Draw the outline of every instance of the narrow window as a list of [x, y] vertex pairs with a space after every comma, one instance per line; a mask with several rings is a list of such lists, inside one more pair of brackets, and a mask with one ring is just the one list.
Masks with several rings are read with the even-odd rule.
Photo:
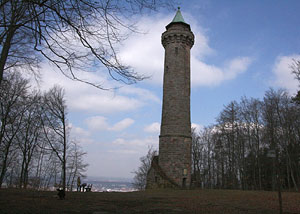
[[187, 176], [187, 169], [184, 169], [183, 172], [183, 176]]
[[175, 55], [178, 55], [178, 47], [175, 47]]

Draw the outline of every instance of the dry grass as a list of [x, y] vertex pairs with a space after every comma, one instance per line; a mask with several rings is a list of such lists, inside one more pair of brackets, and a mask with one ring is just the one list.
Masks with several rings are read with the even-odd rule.
[[[93, 214], [122, 213], [145, 213], [149, 214], [164, 213], [168, 214], [179, 213], [203, 213], [207, 214], [226, 213], [257, 213], [268, 214], [279, 213], [278, 208], [277, 192], [253, 191], [221, 190], [166, 190], [124, 193], [79, 193], [75, 192], [71, 193], [68, 192], [65, 200], [58, 200], [55, 192], [36, 191], [12, 189], [0, 189], [0, 213], [28, 213], [32, 214], [39, 213], [48, 214], [71, 213], [88, 213]], [[283, 203], [284, 213], [300, 213], [300, 193], [283, 193]]]

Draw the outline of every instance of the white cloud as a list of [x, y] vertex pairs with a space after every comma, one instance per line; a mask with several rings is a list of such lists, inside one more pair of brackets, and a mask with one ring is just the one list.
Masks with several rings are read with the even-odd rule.
[[237, 75], [246, 71], [252, 60], [248, 57], [238, 57], [231, 60], [227, 64], [224, 69], [225, 78], [223, 79], [228, 80], [236, 78]]
[[135, 98], [117, 95], [118, 96], [112, 96], [111, 97], [110, 92], [101, 92], [97, 93], [93, 93], [95, 94], [90, 93], [73, 94], [74, 96], [69, 98], [68, 101], [69, 99], [70, 108], [74, 110], [78, 110], [89, 111], [106, 114], [108, 113], [112, 113], [125, 111], [129, 111], [137, 109], [143, 106], [144, 104], [143, 102]]
[[198, 133], [203, 129], [203, 125], [198, 124], [194, 123], [192, 123], [191, 126], [191, 128], [194, 128], [196, 132], [197, 133]]
[[[144, 130], [145, 132], [159, 134], [160, 130], [160, 124], [157, 122], [155, 122], [149, 125], [145, 126]], [[197, 133], [198, 132], [204, 127], [202, 125], [194, 123], [192, 123], [191, 126], [191, 128], [195, 128]]]
[[[164, 64], [164, 49], [161, 43], [161, 34], [165, 31], [165, 27], [172, 19], [174, 15], [160, 16], [153, 17], [145, 17], [141, 19], [138, 25], [138, 28], [143, 30], [146, 34], [136, 34], [129, 38], [124, 44], [124, 45], [120, 50], [120, 56], [123, 62], [130, 65], [138, 72], [151, 77], [147, 82], [158, 84], [162, 84], [163, 76]], [[194, 20], [190, 19], [197, 42], [193, 48], [193, 54], [200, 58], [215, 52], [213, 49], [209, 47], [208, 42], [208, 38], [204, 35], [203, 31], [197, 24]]]
[[132, 125], [134, 122], [134, 120], [129, 118], [125, 118], [127, 119], [124, 119], [114, 125], [110, 128], [109, 129], [109, 130], [116, 131], [120, 131], [125, 129]]
[[95, 117], [90, 117], [85, 120], [85, 122], [87, 125], [89, 129], [94, 130], [106, 130], [110, 127], [109, 126], [107, 122], [107, 118], [106, 118], [102, 116], [93, 116]]
[[192, 55], [192, 70], [191, 74], [192, 84], [193, 87], [198, 86], [216, 86], [227, 80], [231, 80], [235, 78], [241, 73], [242, 73], [247, 70], [247, 69], [251, 63], [252, 60], [248, 57], [237, 57], [233, 59], [226, 63], [225, 64], [223, 68], [212, 65], [209, 65], [203, 62], [198, 60], [194, 57]]
[[[124, 86], [116, 90], [104, 91], [83, 83], [70, 80], [63, 75], [54, 66], [50, 66], [47, 62], [41, 65], [43, 78], [42, 89], [49, 89], [55, 84], [62, 85], [65, 89], [68, 108], [72, 111], [82, 111], [91, 113], [110, 114], [118, 112], [123, 112], [134, 111], [145, 106], [151, 101], [159, 103], [160, 99], [151, 91], [133, 86]], [[124, 42], [123, 46], [119, 47], [120, 51], [119, 56], [124, 63], [130, 65], [140, 74], [144, 74], [152, 77], [145, 82], [157, 84], [162, 84], [163, 75], [164, 50], [161, 44], [161, 35], [165, 28], [166, 24], [172, 20], [174, 14], [169, 15], [162, 15], [154, 17], [143, 17], [137, 26], [146, 34], [133, 34], [129, 39]], [[206, 64], [203, 60], [205, 56], [208, 56], [216, 52], [209, 45], [209, 40], [204, 31], [189, 14], [183, 14], [188, 18], [196, 37], [196, 41], [192, 51], [191, 61], [192, 65], [192, 87], [203, 86], [215, 86], [227, 80], [233, 79], [239, 74], [246, 70], [251, 61], [248, 57], [238, 57], [231, 60], [222, 67]], [[105, 72], [98, 68], [98, 72], [75, 72], [79, 78], [88, 81], [99, 83], [107, 88], [117, 88], [121, 85], [115, 81], [107, 81]], [[92, 69], [97, 70], [97, 68]]]
[[147, 101], [147, 100], [157, 102], [155, 103], [160, 103], [160, 99], [154, 94], [150, 91], [142, 88], [139, 88], [131, 86], [125, 86], [127, 87], [122, 87], [117, 91], [125, 95], [134, 95], [138, 97], [139, 99]]
[[[138, 72], [152, 77], [150, 79], [145, 81], [155, 84], [162, 84], [163, 78], [164, 49], [161, 44], [161, 35], [165, 30], [165, 25], [171, 21], [173, 17], [169, 15], [164, 17], [160, 16], [148, 18], [146, 17], [141, 20], [137, 26], [141, 29], [145, 29], [146, 34], [137, 34], [128, 39], [120, 49], [120, 56], [123, 62], [132, 66]], [[188, 18], [195, 36], [195, 43], [192, 49], [191, 60], [191, 67], [192, 85], [193, 87], [204, 86], [216, 86], [225, 81], [233, 79], [243, 72], [246, 71], [251, 63], [251, 59], [248, 57], [236, 57], [230, 60], [222, 67], [218, 67], [214, 65], [209, 65], [204, 62], [204, 57], [217, 53], [209, 45], [209, 40], [204, 31], [190, 15], [184, 14]]]
[[120, 145], [125, 145], [126, 143], [125, 139], [121, 138], [118, 138], [112, 142], [113, 144]]
[[[125, 85], [119, 89], [114, 90], [104, 91], [83, 83], [71, 80], [62, 75], [61, 73], [46, 63], [42, 65], [43, 74], [42, 72], [43, 79], [41, 85], [43, 90], [48, 90], [56, 84], [61, 86], [65, 89], [68, 108], [72, 111], [81, 111], [105, 114], [110, 114], [118, 112], [124, 112], [133, 111], [146, 105], [149, 101], [160, 102], [160, 99], [150, 91], [146, 89]], [[79, 73], [81, 78], [85, 80], [102, 83], [109, 88], [118, 88], [119, 86], [117, 82], [110, 82], [100, 76], [102, 74], [89, 72]]]
[[137, 72], [146, 76], [152, 77], [146, 81], [154, 83], [162, 83], [163, 66], [164, 50], [161, 44], [161, 33], [164, 31], [166, 23], [168, 23], [171, 19], [170, 15], [167, 17], [152, 17], [150, 18], [146, 17], [141, 19], [137, 27], [142, 31], [147, 33], [142, 34], [138, 34], [132, 35], [129, 39], [124, 42], [124, 46], [120, 48], [120, 57], [123, 62], [127, 64], [132, 66]]
[[193, 87], [198, 86], [214, 86], [220, 84], [224, 78], [223, 77], [223, 73], [222, 69], [212, 65], [205, 64], [205, 63], [195, 59], [196, 58], [192, 57], [192, 68], [191, 77], [192, 85]]
[[145, 138], [127, 139], [122, 138], [118, 138], [112, 142], [112, 144], [120, 146], [125, 146], [127, 148], [134, 148], [139, 147], [144, 149], [150, 146], [158, 147], [158, 137], [147, 137]]
[[151, 124], [146, 126], [144, 129], [144, 131], [150, 133], [154, 133], [159, 134], [160, 130], [160, 124], [157, 122], [155, 122]]
[[292, 94], [296, 93], [297, 89], [298, 91], [298, 86], [299, 82], [295, 79], [295, 76], [291, 73], [292, 71], [291, 67], [293, 63], [293, 59], [298, 60], [300, 60], [300, 55], [291, 55], [289, 56], [281, 56], [277, 58], [272, 71], [274, 72], [275, 78], [273, 84], [280, 87], [285, 88]]
[[134, 120], [130, 118], [126, 118], [118, 122], [111, 126], [107, 121], [107, 118], [102, 116], [93, 116], [95, 117], [90, 117], [85, 120], [85, 122], [89, 128], [89, 129], [93, 130], [104, 131], [121, 131], [127, 128], [133, 124], [134, 122]]
[[117, 154], [123, 154], [127, 155], [138, 154], [139, 152], [135, 150], [110, 150], [107, 152]]
[[89, 137], [79, 137], [75, 138], [75, 141], [78, 142], [83, 145], [92, 144], [96, 143], [96, 142], [93, 138]]
[[70, 123], [71, 131], [72, 135], [76, 136], [77, 138], [77, 136], [84, 137], [89, 137], [91, 135], [89, 131], [85, 130], [84, 129], [80, 127], [76, 127], [71, 124]]
[[71, 132], [71, 138], [76, 141], [80, 143], [81, 144], [90, 144], [94, 143], [94, 140], [93, 140], [90, 132], [80, 127], [77, 127], [72, 124], [70, 124]]

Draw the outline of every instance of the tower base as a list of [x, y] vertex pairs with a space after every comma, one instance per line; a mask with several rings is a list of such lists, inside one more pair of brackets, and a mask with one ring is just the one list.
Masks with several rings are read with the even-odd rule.
[[158, 156], [155, 156], [152, 161], [150, 170], [148, 172], [147, 176], [147, 180], [146, 189], [157, 189], [168, 188], [177, 189], [182, 188], [170, 178], [169, 178], [159, 165], [158, 162]]
[[159, 156], [155, 156], [152, 161], [150, 170], [148, 172], [146, 189], [172, 188], [185, 189], [190, 187], [191, 181], [191, 157], [190, 152], [182, 152], [185, 151], [190, 151], [191, 147], [191, 138], [184, 136], [160, 136], [160, 141]]

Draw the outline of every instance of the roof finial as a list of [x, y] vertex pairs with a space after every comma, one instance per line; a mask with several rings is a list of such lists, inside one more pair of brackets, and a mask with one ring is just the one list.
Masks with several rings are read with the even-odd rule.
[[178, 9], [174, 18], [172, 22], [181, 22], [185, 23], [185, 22], [182, 16], [180, 9], [180, 7], [178, 7]]

